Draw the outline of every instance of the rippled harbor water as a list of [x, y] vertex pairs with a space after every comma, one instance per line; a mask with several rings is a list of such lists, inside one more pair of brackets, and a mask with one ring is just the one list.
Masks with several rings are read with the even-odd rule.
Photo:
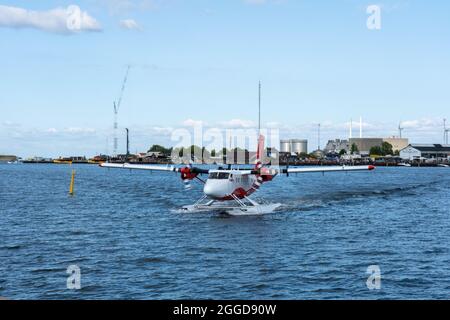
[[[194, 202], [202, 193], [199, 184], [189, 192], [184, 191], [180, 178], [174, 174], [106, 170], [96, 166], [36, 165], [0, 165], [0, 296], [15, 299], [176, 299], [180, 298], [205, 299], [339, 299], [343, 298], [396, 299], [448, 298], [450, 290], [450, 168], [379, 168], [371, 173], [347, 173], [309, 174], [278, 177], [271, 183], [264, 185], [257, 197], [272, 202], [283, 202], [283, 207], [278, 212], [260, 217], [232, 217], [215, 213], [188, 214], [175, 211], [180, 206]], [[76, 264], [81, 268], [81, 290], [66, 289], [67, 267]], [[368, 265], [379, 265], [382, 277], [380, 290], [369, 290], [366, 285]], [[75, 198], [68, 195], [71, 168], [76, 169]]]

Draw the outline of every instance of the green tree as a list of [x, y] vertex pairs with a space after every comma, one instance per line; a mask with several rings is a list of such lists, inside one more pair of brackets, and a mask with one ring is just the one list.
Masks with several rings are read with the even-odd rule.
[[359, 152], [359, 150], [356, 144], [354, 142], [351, 146], [351, 154], [354, 154]]
[[308, 155], [310, 157], [308, 158], [317, 159], [317, 155], [313, 153], [311, 153]]
[[165, 155], [170, 155], [172, 151], [172, 148], [170, 148], [168, 149], [160, 145], [152, 145], [152, 147], [147, 151], [150, 152], [159, 152]]
[[306, 152], [302, 152], [299, 154], [299, 158], [300, 158], [304, 159], [308, 157], [308, 154]]
[[393, 153], [393, 147], [390, 143], [386, 142], [383, 142], [381, 146], [382, 155], [392, 155]]
[[379, 146], [374, 146], [370, 148], [370, 155], [377, 155], [379, 156], [384, 155], [383, 152], [382, 148]]
[[341, 149], [339, 153], [340, 156], [342, 156], [346, 154], [346, 150], [345, 149]]

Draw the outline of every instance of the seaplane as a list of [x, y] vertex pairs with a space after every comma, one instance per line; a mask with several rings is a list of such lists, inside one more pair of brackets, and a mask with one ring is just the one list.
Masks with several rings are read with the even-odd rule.
[[[190, 165], [174, 166], [143, 165], [124, 163], [125, 164], [106, 163], [102, 163], [98, 166], [105, 168], [109, 168], [133, 170], [142, 170], [168, 172], [175, 172], [180, 174], [181, 179], [189, 190], [191, 180], [196, 180], [203, 184], [203, 194], [199, 200], [191, 205], [183, 206], [181, 210], [185, 212], [194, 212], [217, 211], [223, 212], [233, 216], [254, 215], [259, 215], [271, 213], [280, 207], [280, 203], [265, 204], [256, 202], [251, 196], [265, 184], [271, 181], [280, 174], [309, 173], [319, 172], [324, 173], [328, 172], [371, 171], [376, 167], [370, 165], [358, 166], [337, 166], [305, 167], [280, 167], [263, 164], [265, 138], [260, 133], [258, 140], [255, 165], [248, 169], [236, 169], [219, 167], [215, 169], [206, 169]], [[203, 175], [207, 175], [207, 179], [199, 178]]]
[[[277, 176], [281, 174], [290, 174], [297, 173], [367, 171], [375, 170], [375, 167], [370, 165], [366, 166], [338, 166], [298, 168], [271, 166], [269, 161], [264, 161], [264, 155], [265, 137], [261, 133], [261, 83], [259, 83], [258, 126], [258, 133], [256, 158], [254, 167], [247, 169], [233, 169], [229, 164], [228, 168], [220, 167], [213, 169], [208, 169], [192, 166], [191, 164], [183, 166], [171, 166], [141, 165], [125, 163], [123, 164], [109, 163], [107, 162], [99, 164], [99, 167], [134, 170], [142, 170], [168, 172], [174, 172], [179, 173], [186, 189], [190, 189], [190, 181], [197, 180], [204, 184], [203, 189], [203, 194], [199, 200], [192, 205], [183, 206], [181, 210], [187, 212], [192, 212], [217, 211], [224, 212], [230, 215], [260, 215], [270, 213], [281, 207], [281, 203], [273, 203], [265, 204], [259, 203], [254, 200], [250, 196], [260, 189], [262, 185], [271, 181]], [[207, 179], [199, 178], [203, 175], [207, 175]]]

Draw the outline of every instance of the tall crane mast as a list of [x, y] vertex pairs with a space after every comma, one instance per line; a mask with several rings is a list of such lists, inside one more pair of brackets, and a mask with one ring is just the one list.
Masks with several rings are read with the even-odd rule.
[[118, 137], [117, 133], [118, 127], [118, 113], [121, 105], [122, 99], [126, 84], [130, 68], [130, 64], [129, 66], [128, 64], [125, 75], [118, 100], [113, 102], [114, 110], [114, 126], [113, 124], [114, 132], [114, 140], [113, 151], [113, 155], [116, 156], [118, 151]]

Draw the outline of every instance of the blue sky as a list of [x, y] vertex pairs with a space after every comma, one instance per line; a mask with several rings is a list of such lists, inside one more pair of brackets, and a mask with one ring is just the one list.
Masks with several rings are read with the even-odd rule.
[[[322, 146], [328, 138], [347, 138], [350, 117], [356, 121], [363, 116], [365, 136], [388, 136], [396, 134], [399, 121], [403, 121], [404, 133], [413, 142], [442, 142], [442, 118], [449, 118], [450, 84], [450, 3], [446, 1], [373, 1], [215, 0], [113, 0], [43, 1], [0, 1], [1, 92], [0, 97], [0, 154], [56, 156], [78, 154], [89, 156], [99, 152], [112, 151], [112, 102], [117, 98], [127, 64], [132, 65], [119, 117], [119, 126], [131, 128], [132, 151], [143, 151], [153, 143], [170, 144], [170, 129], [186, 126], [195, 121], [202, 121], [206, 127], [253, 126], [257, 120], [257, 88], [259, 79], [263, 84], [263, 123], [280, 128], [282, 138], [309, 138], [311, 151], [316, 145], [316, 123], [322, 123]], [[71, 5], [77, 5], [89, 18], [78, 33], [68, 32], [63, 25], [49, 25], [49, 19], [58, 16], [57, 8], [64, 10]], [[382, 30], [368, 30], [366, 7], [373, 4], [381, 6]], [[40, 13], [31, 21], [10, 8]], [[124, 150], [124, 139], [120, 140], [120, 148]]]

